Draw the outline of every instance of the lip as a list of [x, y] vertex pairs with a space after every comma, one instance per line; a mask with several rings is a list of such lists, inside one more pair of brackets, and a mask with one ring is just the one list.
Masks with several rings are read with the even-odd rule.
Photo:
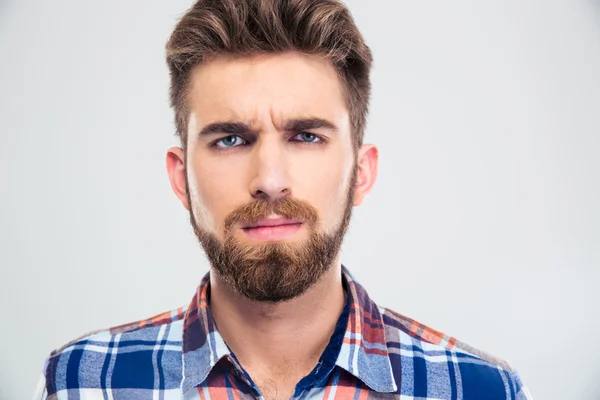
[[265, 219], [261, 219], [254, 223], [244, 226], [243, 229], [249, 229], [265, 227], [274, 227], [286, 225], [294, 225], [301, 224], [301, 221], [293, 219], [281, 218], [269, 218]]
[[279, 241], [293, 238], [301, 228], [302, 222], [295, 220], [283, 218], [271, 218], [267, 219], [263, 219], [242, 228], [242, 230], [247, 238], [255, 241], [264, 242], [268, 242]]

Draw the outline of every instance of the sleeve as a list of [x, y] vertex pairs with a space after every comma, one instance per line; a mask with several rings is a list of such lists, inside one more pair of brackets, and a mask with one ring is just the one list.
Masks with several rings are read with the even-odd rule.
[[515, 399], [518, 400], [533, 400], [533, 398], [524, 384], [521, 379], [518, 372], [516, 370], [512, 372], [512, 376], [515, 388]]

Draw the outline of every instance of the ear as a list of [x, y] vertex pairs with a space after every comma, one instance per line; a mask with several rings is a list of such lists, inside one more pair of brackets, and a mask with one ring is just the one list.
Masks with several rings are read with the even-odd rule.
[[167, 171], [172, 189], [183, 205], [188, 211], [190, 207], [188, 200], [186, 178], [185, 157], [184, 150], [181, 148], [176, 146], [169, 149], [166, 156], [166, 163]]
[[361, 146], [358, 152], [357, 159], [358, 168], [357, 169], [357, 178], [354, 190], [354, 196], [353, 205], [356, 206], [360, 205], [371, 191], [377, 178], [379, 156], [377, 146], [370, 144], [366, 144]]

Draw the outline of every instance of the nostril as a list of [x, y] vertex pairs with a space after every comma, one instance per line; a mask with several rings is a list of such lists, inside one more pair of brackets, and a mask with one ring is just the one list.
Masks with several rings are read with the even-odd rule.
[[266, 192], [259, 190], [258, 190], [254, 193], [254, 197], [257, 199], [264, 200], [268, 200], [269, 198], [268, 194]]
[[261, 190], [256, 190], [253, 195], [253, 198], [263, 200], [275, 200], [278, 198], [289, 197], [291, 194], [291, 190], [288, 188], [284, 188], [286, 189], [282, 189], [279, 193], [274, 192], [270, 194], [268, 192]]

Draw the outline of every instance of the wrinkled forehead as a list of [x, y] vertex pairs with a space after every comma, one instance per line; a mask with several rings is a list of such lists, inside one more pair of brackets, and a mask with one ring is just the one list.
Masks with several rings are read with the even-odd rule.
[[283, 129], [285, 122], [291, 119], [318, 118], [330, 122], [338, 128], [340, 133], [349, 135], [349, 115], [343, 94], [341, 82], [333, 66], [321, 57], [296, 53], [256, 56], [244, 58], [218, 58], [198, 66], [192, 71], [188, 101], [190, 112], [190, 128], [195, 130], [209, 124], [219, 121], [230, 121], [243, 122], [258, 130], [275, 128], [279, 130]]

